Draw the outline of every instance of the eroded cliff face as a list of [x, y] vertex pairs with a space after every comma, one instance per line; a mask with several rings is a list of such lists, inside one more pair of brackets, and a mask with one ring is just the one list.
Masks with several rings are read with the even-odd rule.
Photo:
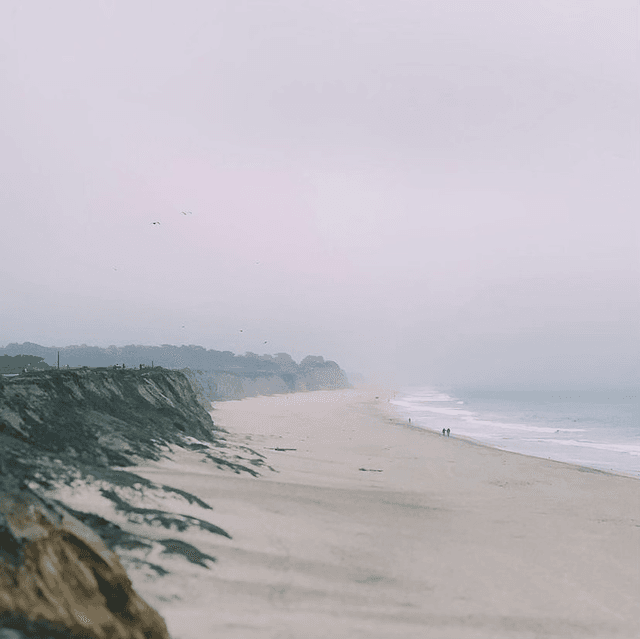
[[198, 565], [201, 570], [210, 570], [215, 559], [175, 536], [191, 528], [230, 538], [229, 533], [216, 525], [212, 507], [189, 493], [146, 480], [117, 466], [132, 466], [145, 459], [160, 459], [174, 445], [191, 450], [204, 461], [236, 473], [256, 474], [264, 465], [263, 456], [245, 448], [242, 460], [200, 404], [187, 378], [178, 371], [155, 368], [138, 370], [121, 369], [51, 370], [0, 379], [0, 628], [11, 628], [10, 635], [48, 638], [69, 637], [150, 639], [168, 637], [162, 619], [137, 595], [123, 566], [160, 579], [169, 572], [157, 558], [170, 555]]
[[302, 360], [299, 366], [299, 371], [295, 381], [295, 391], [314, 390], [333, 390], [343, 388], [351, 388], [346, 375], [334, 361], [326, 361], [321, 357], [309, 356]]
[[13, 628], [34, 636], [64, 637], [79, 636], [96, 639], [170, 639], [164, 620], [138, 596], [116, 554], [108, 549], [97, 534], [60, 506], [40, 498], [10, 478], [0, 475], [0, 627]]
[[90, 369], [81, 370], [56, 370], [28, 373], [0, 382], [0, 432], [50, 453], [61, 453], [92, 464], [97, 460], [104, 465], [132, 465], [141, 458], [158, 459], [167, 443], [179, 443], [187, 436], [214, 442], [216, 429], [209, 414], [202, 408], [188, 380], [180, 372], [157, 368], [137, 370]]
[[149, 368], [55, 369], [22, 373], [15, 377], [0, 377], [0, 637], [5, 627], [12, 639], [22, 636], [58, 639], [64, 637], [151, 639], [169, 637], [163, 621], [135, 592], [130, 578], [161, 579], [172, 569], [162, 558], [166, 555], [198, 565], [198, 570], [210, 570], [215, 560], [178, 536], [191, 529], [230, 538], [230, 534], [216, 525], [213, 507], [189, 493], [149, 481], [123, 468], [166, 456], [175, 445], [191, 451], [203, 462], [231, 472], [255, 475], [269, 469], [262, 454], [227, 439], [228, 433], [215, 426], [209, 413], [211, 401], [274, 393], [347, 387], [349, 383], [337, 364], [311, 357], [298, 364], [283, 355], [273, 364], [278, 371], [196, 372]]
[[242, 372], [228, 371], [214, 371], [185, 369], [181, 371], [187, 376], [204, 408], [209, 409], [211, 401], [234, 400], [262, 395], [318, 390], [332, 390], [351, 387], [347, 377], [335, 362], [325, 360], [321, 357], [308, 357], [299, 364], [292, 361], [278, 362], [279, 370], [275, 372], [271, 371]]
[[291, 380], [282, 376], [269, 373], [242, 373], [218, 371], [208, 371], [184, 369], [183, 373], [188, 378], [202, 405], [206, 409], [211, 409], [211, 401], [234, 400], [261, 395], [268, 395], [294, 392], [295, 388]]
[[[28, 366], [55, 366], [58, 355], [63, 366], [90, 366], [93, 371], [98, 367], [126, 366], [127, 371], [154, 363], [168, 370], [180, 370], [188, 375], [203, 407], [209, 410], [211, 401], [215, 401], [298, 391], [350, 388], [349, 380], [337, 363], [319, 356], [307, 356], [298, 364], [288, 353], [265, 354], [247, 353], [243, 355], [236, 355], [228, 351], [208, 350], [199, 346], [178, 346], [165, 345], [156, 347], [135, 345], [104, 348], [85, 346], [70, 346], [62, 348], [45, 347], [30, 343], [12, 344], [0, 349], [0, 359], [11, 360], [18, 371]], [[151, 372], [158, 369], [151, 368], [144, 369]], [[7, 371], [15, 369], [7, 367]]]

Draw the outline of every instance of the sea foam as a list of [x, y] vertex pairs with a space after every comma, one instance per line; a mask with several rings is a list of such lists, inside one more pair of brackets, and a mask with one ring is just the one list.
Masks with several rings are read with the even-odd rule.
[[460, 436], [503, 449], [640, 477], [640, 421], [636, 394], [630, 391], [570, 392], [549, 392], [509, 393], [435, 389], [427, 387], [411, 387], [403, 390], [392, 401], [402, 415], [410, 419], [415, 426], [439, 432], [444, 428], [450, 428], [452, 436]]

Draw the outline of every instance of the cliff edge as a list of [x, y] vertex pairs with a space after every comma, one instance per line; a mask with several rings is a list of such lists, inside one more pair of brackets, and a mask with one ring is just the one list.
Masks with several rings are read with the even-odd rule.
[[118, 370], [102, 369], [53, 370], [25, 373], [13, 378], [0, 378], [0, 434], [6, 435], [47, 452], [64, 454], [81, 462], [126, 466], [134, 465], [140, 458], [159, 459], [167, 444], [180, 444], [187, 435], [213, 443], [216, 429], [209, 414], [202, 408], [187, 378], [181, 372], [162, 369]]
[[238, 399], [251, 396], [314, 390], [327, 390], [351, 387], [346, 374], [337, 363], [319, 356], [307, 356], [299, 364], [287, 353], [266, 354], [260, 355], [248, 352], [243, 355], [236, 355], [229, 351], [218, 351], [194, 345], [175, 346], [171, 345], [153, 346], [130, 345], [120, 347], [112, 346], [104, 348], [81, 345], [61, 347], [46, 347], [31, 343], [13, 343], [0, 348], [0, 366], [4, 372], [17, 372], [55, 367], [59, 364], [65, 367], [108, 367], [118, 366], [126, 370], [145, 368], [152, 371], [154, 366], [159, 366], [172, 370], [180, 370], [188, 376], [202, 406], [209, 411], [211, 401]]
[[333, 390], [351, 387], [346, 375], [336, 362], [325, 360], [320, 356], [308, 356], [299, 364], [289, 357], [282, 354], [277, 358], [257, 358], [253, 370], [249, 366], [243, 370], [207, 370], [186, 368], [181, 371], [186, 375], [205, 409], [210, 410], [211, 402], [227, 400], [236, 400], [252, 396], [319, 390]]
[[12, 637], [65, 637], [157, 639], [169, 638], [162, 618], [137, 595], [125, 570], [142, 570], [158, 579], [169, 572], [156, 559], [170, 553], [208, 570], [215, 558], [176, 538], [176, 532], [195, 528], [226, 537], [231, 536], [213, 522], [211, 506], [189, 493], [151, 482], [121, 468], [168, 455], [175, 445], [203, 453], [203, 460], [238, 473], [256, 474], [263, 462], [258, 452], [243, 465], [225, 444], [224, 431], [216, 427], [199, 402], [187, 378], [180, 372], [156, 368], [137, 370], [92, 369], [31, 371], [11, 378], [0, 377], [0, 626]]

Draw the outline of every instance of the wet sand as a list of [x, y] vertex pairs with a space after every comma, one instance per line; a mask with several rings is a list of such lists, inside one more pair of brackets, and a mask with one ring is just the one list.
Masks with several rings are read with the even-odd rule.
[[376, 389], [300, 393], [217, 403], [212, 415], [216, 423], [230, 431], [230, 438], [265, 455], [273, 471], [262, 468], [260, 477], [237, 475], [201, 463], [190, 453], [181, 453], [172, 461], [135, 469], [140, 475], [194, 493], [212, 505], [211, 521], [230, 532], [232, 539], [192, 532], [184, 538], [218, 559], [208, 570], [176, 558], [170, 566], [171, 574], [153, 581], [134, 577], [134, 586], [164, 617], [174, 639], [414, 638], [635, 638], [640, 636], [640, 481], [494, 449], [410, 427], [394, 415], [387, 392]]

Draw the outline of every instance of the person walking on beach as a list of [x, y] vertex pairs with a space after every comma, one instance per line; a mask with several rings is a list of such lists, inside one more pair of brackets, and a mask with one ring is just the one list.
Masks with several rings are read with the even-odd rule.
[[443, 428], [442, 431], [442, 435], [444, 436], [446, 432], [445, 428]]
[[449, 437], [450, 433], [450, 429], [448, 427], [446, 430], [447, 437]]

